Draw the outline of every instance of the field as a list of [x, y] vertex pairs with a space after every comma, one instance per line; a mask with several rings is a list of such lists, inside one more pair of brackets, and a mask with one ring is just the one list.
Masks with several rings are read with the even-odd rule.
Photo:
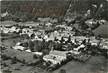
[[66, 71], [66, 73], [107, 73], [106, 69], [107, 71], [108, 69], [107, 62], [108, 60], [101, 56], [92, 56], [86, 63], [82, 63], [77, 61], [72, 60], [72, 61], [63, 66], [59, 69], [53, 72], [54, 73], [58, 73], [60, 69], [65, 69]]
[[108, 22], [104, 23], [106, 24], [100, 26], [92, 32], [96, 33], [94, 34], [97, 35], [101, 34], [104, 38], [108, 38]]
[[[10, 59], [4, 61], [1, 63], [4, 63], [9, 66], [3, 67], [3, 70], [9, 70], [13, 72], [11, 73], [60, 73], [58, 72], [62, 69], [65, 69], [66, 71], [66, 73], [107, 73], [108, 68], [107, 63], [108, 65], [107, 61], [108, 61], [105, 57], [101, 56], [92, 56], [89, 60], [85, 62], [85, 63], [73, 60], [62, 66], [58, 69], [52, 72], [48, 72], [38, 67], [40, 65], [30, 66], [26, 64], [24, 64], [20, 62], [18, 62], [14, 64], [12, 62]], [[11, 57], [19, 53], [19, 57], [22, 61], [23, 57], [28, 57], [25, 59], [29, 61], [33, 60], [32, 57], [32, 55], [28, 53], [22, 53], [18, 51], [13, 51], [16, 52], [16, 53], [11, 56]], [[7, 56], [9, 54], [7, 51]], [[22, 55], [23, 56], [20, 55], [21, 53]], [[36, 60], [35, 58], [34, 62]], [[12, 53], [12, 50], [11, 51]], [[27, 56], [24, 56], [25, 55]]]

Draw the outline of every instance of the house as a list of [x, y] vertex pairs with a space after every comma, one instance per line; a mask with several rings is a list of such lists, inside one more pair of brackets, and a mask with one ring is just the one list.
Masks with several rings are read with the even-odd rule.
[[93, 39], [95, 40], [90, 40], [91, 45], [93, 45], [97, 46], [99, 41], [100, 40]]
[[77, 48], [73, 48], [73, 50], [78, 51], [82, 48], [85, 48], [85, 45], [81, 44], [83, 45], [78, 46]]
[[101, 43], [102, 47], [102, 49], [104, 49], [108, 50], [108, 41], [103, 41], [105, 42]]
[[9, 31], [10, 32], [15, 32], [16, 31], [16, 27], [14, 26], [10, 28]]
[[77, 55], [81, 53], [81, 52], [76, 51], [74, 50], [70, 50], [69, 53]]
[[42, 56], [44, 54], [41, 52], [31, 52], [36, 55]]
[[12, 47], [14, 48], [12, 49], [21, 50], [23, 51], [25, 48], [26, 47], [15, 45], [17, 46]]
[[84, 46], [83, 44], [77, 47], [78, 48], [73, 48], [73, 50], [68, 51], [73, 54], [77, 55], [81, 53], [81, 51], [78, 51], [82, 48], [85, 48], [85, 44]]
[[9, 14], [6, 10], [6, 12], [1, 14], [1, 17], [4, 17], [9, 15]]
[[3, 33], [9, 33], [9, 28], [3, 28]]
[[39, 56], [42, 56], [44, 54], [41, 52], [33, 52], [29, 49], [28, 49], [24, 51], [31, 53], [32, 53]]
[[21, 46], [21, 43], [23, 42], [17, 42], [15, 46], [12, 48], [18, 50], [23, 50], [21, 51], [25, 50], [25, 47]]
[[31, 50], [29, 49], [28, 49], [24, 51], [29, 52], [31, 53]]
[[65, 51], [61, 51], [53, 50], [54, 51], [50, 51], [49, 55], [45, 55], [43, 58], [44, 61], [48, 62], [49, 61], [53, 64], [61, 64], [61, 62], [66, 60], [67, 58], [66, 54], [67, 52], [68, 51], [63, 52]]
[[52, 23], [46, 23], [45, 25], [49, 27], [50, 25], [51, 27]]

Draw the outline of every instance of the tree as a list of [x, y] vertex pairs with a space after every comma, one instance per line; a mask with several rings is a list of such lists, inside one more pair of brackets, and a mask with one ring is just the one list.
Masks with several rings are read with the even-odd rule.
[[82, 42], [82, 44], [86, 44], [86, 40], [85, 38]]
[[55, 36], [54, 41], [58, 41], [57, 36], [56, 38]]
[[63, 43], [65, 41], [63, 37], [62, 36], [60, 42]]
[[34, 37], [35, 39], [35, 34], [34, 33], [30, 36], [32, 40]]
[[107, 10], [108, 4], [108, 2], [105, 0], [88, 0], [89, 9], [91, 10], [91, 16], [94, 18], [103, 18], [107, 19], [108, 15], [105, 13], [108, 13], [108, 8]]
[[16, 64], [17, 62], [17, 58], [15, 56], [12, 60], [12, 64]]
[[66, 73], [66, 70], [65, 69], [61, 69], [59, 73]]
[[36, 59], [38, 58], [37, 55], [33, 55], [33, 58]]
[[71, 36], [69, 35], [67, 42], [71, 42]]
[[23, 34], [20, 36], [24, 39], [29, 39], [29, 35], [27, 34]]
[[8, 68], [8, 70], [3, 70], [3, 73], [12, 73], [12, 70], [11, 72]]
[[34, 46], [35, 46], [33, 42], [31, 41], [29, 41], [28, 43], [28, 47], [32, 50], [30, 51], [34, 51]]

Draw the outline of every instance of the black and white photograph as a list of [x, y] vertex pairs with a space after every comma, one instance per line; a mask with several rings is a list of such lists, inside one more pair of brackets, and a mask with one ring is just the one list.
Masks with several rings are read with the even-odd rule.
[[108, 73], [108, 0], [0, 0], [0, 73]]

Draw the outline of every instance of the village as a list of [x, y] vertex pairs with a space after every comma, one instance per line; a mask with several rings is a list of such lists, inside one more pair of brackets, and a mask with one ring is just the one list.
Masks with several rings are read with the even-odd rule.
[[[77, 33], [74, 31], [73, 32], [73, 28], [66, 25], [65, 24], [61, 25], [55, 25], [55, 26], [51, 23], [48, 23], [44, 24], [39, 24], [35, 26], [23, 26], [18, 24], [14, 25], [9, 25], [1, 26], [1, 40], [2, 42], [8, 39], [16, 38], [20, 38], [20, 40], [16, 41], [15, 40], [13, 41], [14, 45], [13, 46], [9, 45], [8, 46], [6, 49], [5, 44], [2, 43], [1, 48], [1, 54], [4, 60], [11, 59], [13, 64], [19, 62], [26, 64], [30, 66], [34, 66], [39, 64], [39, 68], [45, 69], [47, 71], [52, 71], [57, 69], [68, 62], [72, 60], [78, 61], [83, 63], [90, 59], [91, 57], [92, 56], [97, 55], [101, 55], [107, 58], [108, 50], [108, 41], [99, 37], [91, 36], [78, 36], [74, 35]], [[4, 64], [3, 62], [3, 68], [5, 65]], [[52, 27], [53, 25], [53, 29]], [[5, 46], [2, 46], [3, 45]]]
[[107, 67], [108, 61], [108, 30], [108, 19], [107, 12], [108, 0], [81, 0], [83, 1], [77, 0], [50, 0], [22, 1], [5, 1], [5, 0], [1, 2], [0, 27], [0, 73], [107, 73], [108, 71], [108, 65]]

